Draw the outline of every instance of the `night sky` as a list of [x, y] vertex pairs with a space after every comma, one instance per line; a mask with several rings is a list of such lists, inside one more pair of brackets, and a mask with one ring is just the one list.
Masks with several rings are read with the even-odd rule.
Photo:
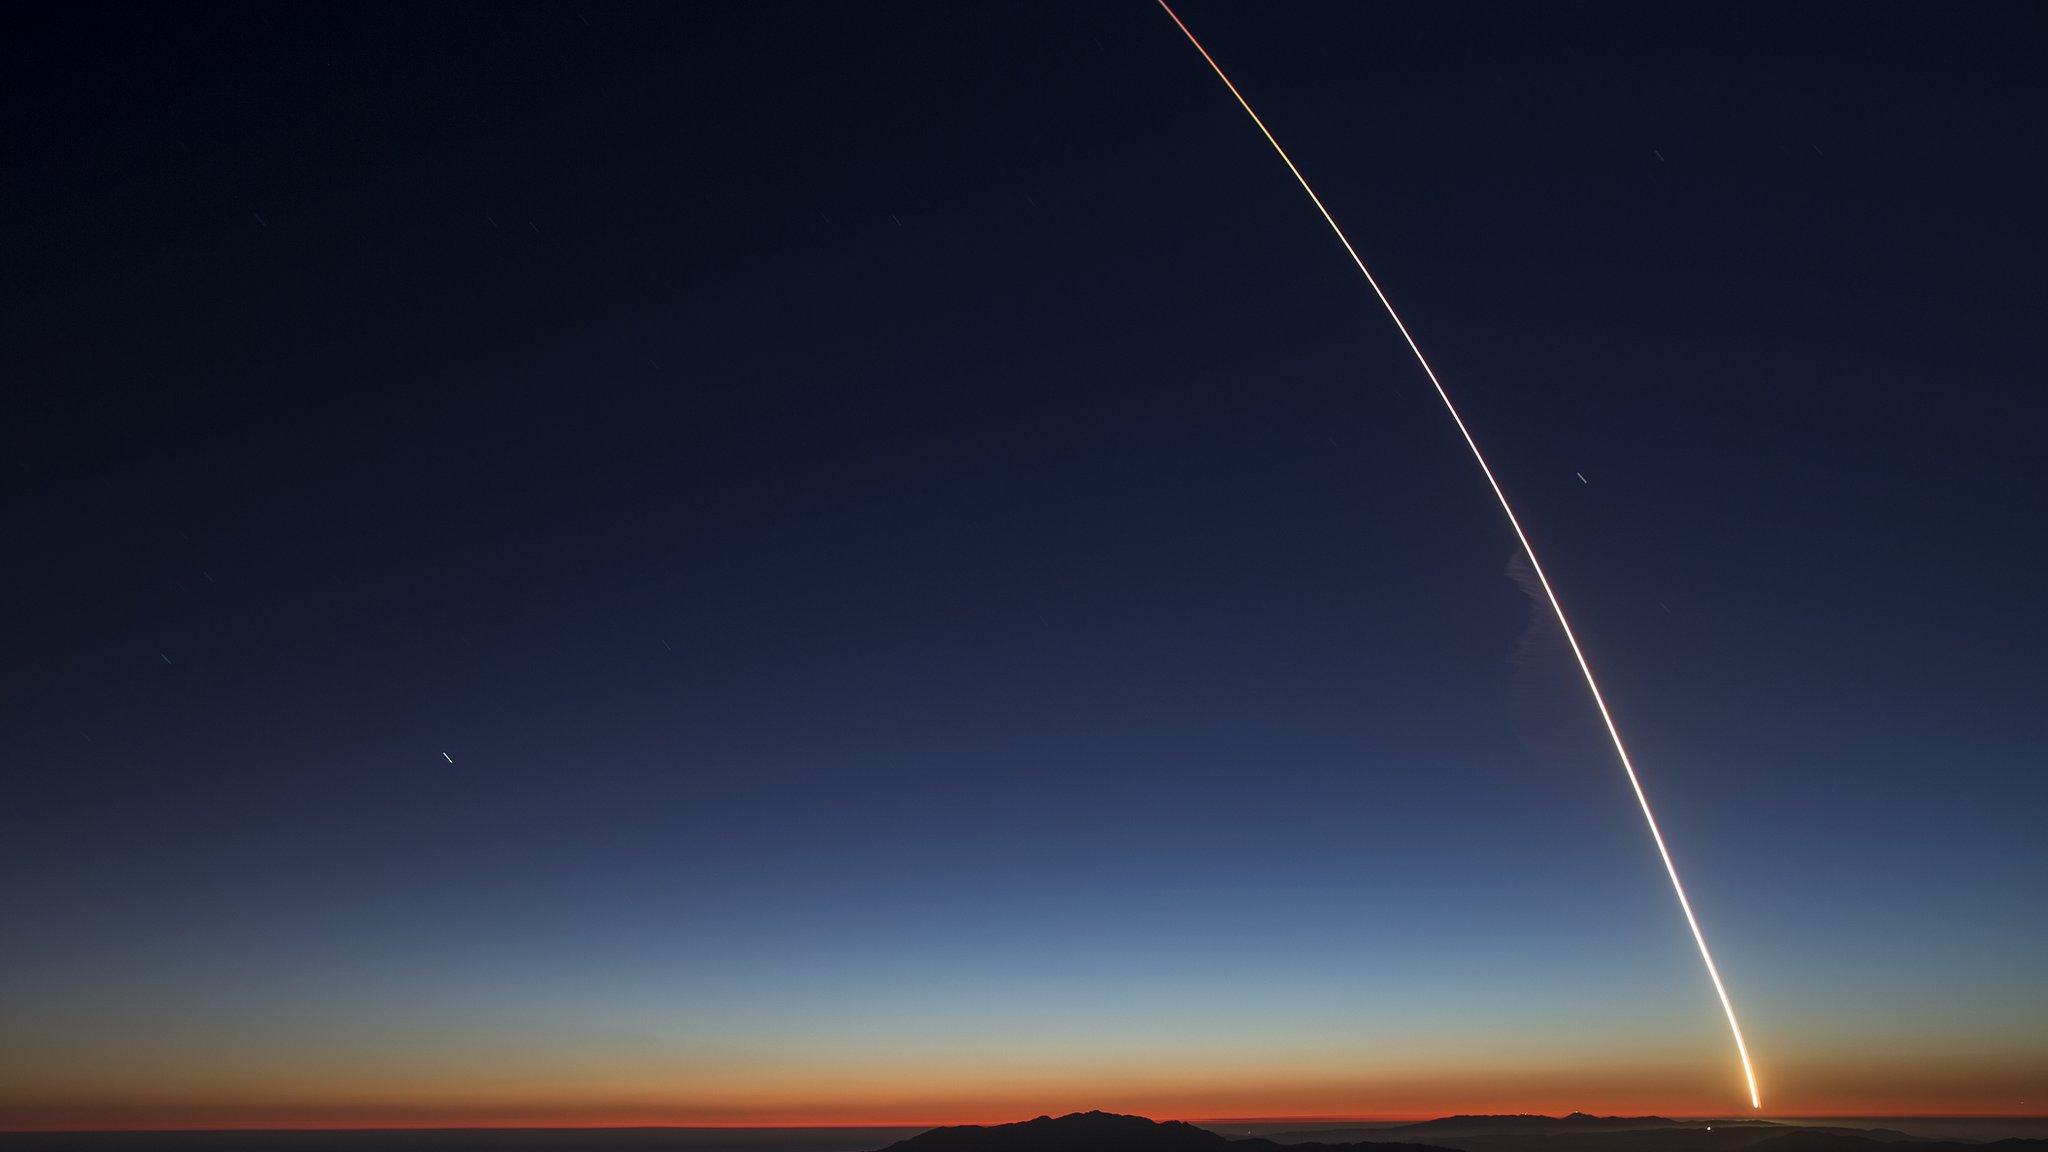
[[[1456, 1111], [1735, 1113], [1747, 1102], [1717, 1003], [1559, 634], [1533, 607], [1511, 534], [1424, 377], [1285, 169], [1161, 11], [1137, 1], [1080, 5], [59, 6], [13, 18], [0, 71], [0, 380], [6, 660], [0, 662], [0, 1124], [985, 1122], [1090, 1107], [1182, 1116], [1414, 1116]], [[1286, 143], [1403, 310], [1520, 507], [1607, 688], [1746, 1025], [1769, 1114], [2048, 1111], [2045, 453], [2042, 14], [2034, 5], [1274, 5], [1190, 0], [1182, 12]]]

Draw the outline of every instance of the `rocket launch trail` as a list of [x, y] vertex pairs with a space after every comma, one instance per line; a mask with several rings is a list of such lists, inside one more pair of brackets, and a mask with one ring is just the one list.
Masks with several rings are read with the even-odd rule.
[[1221, 80], [1295, 178], [1371, 288], [1435, 390], [1502, 509], [1561, 628], [1635, 796], [1730, 1027], [1754, 1108], [1761, 1108], [1755, 1075], [1732, 1002], [1715, 964], [1645, 792], [1587, 658], [1529, 538], [1502, 487], [1452, 399], [1388, 297], [1341, 228], [1297, 166], [1227, 74], [1165, 0], [1157, 2]]

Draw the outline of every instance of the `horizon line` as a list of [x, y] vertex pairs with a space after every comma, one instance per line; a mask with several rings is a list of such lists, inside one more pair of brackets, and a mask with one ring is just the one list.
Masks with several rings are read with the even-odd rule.
[[[325, 1122], [154, 1124], [101, 1126], [0, 1124], [0, 1134], [37, 1133], [372, 1132], [491, 1131], [763, 1131], [991, 1127], [1024, 1122], [1053, 1114], [1041, 1113], [1018, 1120], [958, 1121], [895, 1121], [760, 1123], [455, 1122], [338, 1124]], [[2048, 1120], [2048, 1112], [1895, 1112], [1877, 1113], [1823, 1110], [1779, 1117], [1722, 1114], [1596, 1113], [1573, 1110], [1579, 1114], [1605, 1119], [1659, 1118], [1679, 1122], [1780, 1122], [1803, 1119], [1884, 1120]], [[1409, 1124], [1461, 1118], [1536, 1117], [1561, 1120], [1564, 1116], [1535, 1112], [1458, 1112], [1429, 1115], [1391, 1116], [1336, 1116], [1164, 1117], [1165, 1121], [1176, 1121], [1199, 1126], [1227, 1124]]]

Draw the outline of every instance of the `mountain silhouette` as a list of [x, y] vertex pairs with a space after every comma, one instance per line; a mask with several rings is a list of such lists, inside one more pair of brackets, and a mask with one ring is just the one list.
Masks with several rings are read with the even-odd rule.
[[1684, 1121], [1655, 1116], [1603, 1117], [1576, 1112], [1566, 1116], [1451, 1116], [1413, 1124], [1283, 1132], [1268, 1138], [1233, 1139], [1188, 1123], [1093, 1111], [992, 1126], [967, 1125], [937, 1128], [891, 1145], [882, 1152], [2048, 1152], [2048, 1140], [2007, 1139], [1989, 1143], [1915, 1138], [1893, 1130], [1800, 1126], [1760, 1120]]
[[969, 1125], [939, 1127], [890, 1146], [890, 1152], [1059, 1152], [1096, 1148], [1178, 1150], [1217, 1152], [1228, 1140], [1221, 1135], [1180, 1121], [1156, 1122], [1143, 1117], [1091, 1111], [1054, 1118], [1042, 1115], [1032, 1120], [991, 1126]]
[[[1313, 1152], [1317, 1149], [1350, 1149], [1354, 1146], [1299, 1142], [1286, 1147], [1266, 1139], [1229, 1139], [1214, 1132], [1180, 1121], [1159, 1122], [1143, 1117], [1092, 1111], [1056, 1117], [1042, 1116], [1023, 1122], [991, 1126], [971, 1125], [940, 1127], [892, 1145], [884, 1152], [1290, 1152]], [[1450, 1152], [1442, 1147], [1377, 1140], [1360, 1152]]]

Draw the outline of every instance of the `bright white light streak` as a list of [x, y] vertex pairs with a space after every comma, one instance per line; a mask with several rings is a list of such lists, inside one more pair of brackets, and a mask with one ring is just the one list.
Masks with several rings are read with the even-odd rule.
[[1436, 391], [1505, 514], [1562, 629], [1634, 793], [1729, 1024], [1748, 1086], [1753, 1108], [1761, 1108], [1757, 1082], [1732, 1002], [1717, 968], [1646, 795], [1593, 672], [1553, 588], [1528, 537], [1494, 473], [1450, 396], [1381, 286], [1300, 170], [1227, 74], [1165, 0], [1157, 2], [1222, 81], [1300, 185], [1375, 294]]

